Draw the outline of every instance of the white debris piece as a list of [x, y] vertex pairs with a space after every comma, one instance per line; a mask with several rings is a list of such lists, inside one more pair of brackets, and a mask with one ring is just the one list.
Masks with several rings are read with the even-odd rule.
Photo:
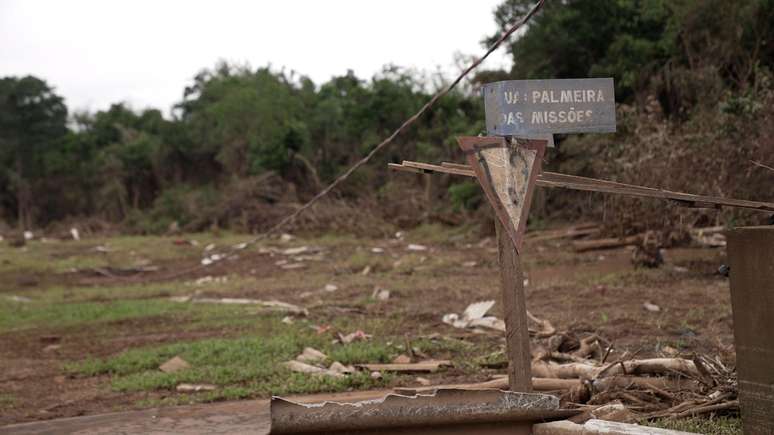
[[647, 311], [652, 312], [659, 312], [662, 310], [659, 306], [648, 301], [647, 301], [643, 303], [643, 306]]
[[299, 361], [289, 361], [282, 364], [290, 370], [296, 372], [311, 374], [320, 375], [330, 376], [340, 378], [344, 377], [345, 375], [332, 370], [319, 367], [312, 365], [307, 364]]
[[168, 299], [174, 302], [181, 302], [222, 304], [231, 305], [258, 305], [264, 308], [274, 311], [291, 313], [292, 314], [307, 316], [309, 314], [307, 309], [288, 303], [272, 300], [268, 301], [243, 298], [214, 298], [190, 296], [175, 296]]
[[176, 387], [176, 391], [181, 392], [192, 392], [213, 391], [217, 388], [215, 385], [207, 384], [180, 384]]
[[327, 292], [334, 292], [338, 290], [338, 286], [334, 285], [336, 284], [332, 284], [328, 283], [330, 284], [326, 284], [323, 290]]
[[301, 354], [298, 355], [295, 359], [300, 362], [313, 364], [327, 360], [327, 355], [315, 349], [310, 347], [306, 347]]
[[412, 251], [426, 251], [428, 248], [426, 246], [418, 244], [410, 244], [407, 246], [407, 250]]
[[23, 235], [25, 240], [32, 240], [34, 237], [34, 235], [32, 231], [24, 231]]
[[215, 244], [211, 243], [212, 244], [208, 244], [204, 249], [205, 252], [208, 252], [214, 249], [216, 246]]
[[14, 295], [9, 295], [11, 296], [6, 296], [6, 299], [10, 300], [10, 301], [22, 303], [27, 303], [32, 302], [32, 299], [31, 299], [27, 297]]
[[237, 250], [241, 250], [246, 248], [249, 245], [246, 243], [238, 243], [240, 244], [233, 245], [233, 249]]
[[486, 313], [496, 304], [493, 299], [488, 301], [483, 301], [470, 304], [465, 310], [461, 316], [454, 313], [447, 314], [443, 316], [442, 321], [457, 328], [482, 327], [501, 331], [505, 331], [505, 325], [504, 321], [492, 316], [486, 316]]
[[371, 252], [374, 253], [379, 254], [384, 253], [384, 249], [379, 247], [375, 247], [371, 249]]
[[296, 238], [290, 234], [284, 233], [280, 236], [280, 241], [284, 243], [286, 243], [291, 241]]
[[80, 235], [78, 229], [73, 227], [73, 228], [70, 229], [70, 233], [73, 239], [77, 241], [81, 240], [80, 239]]
[[339, 362], [335, 360], [330, 366], [328, 370], [337, 373], [346, 375], [347, 374], [351, 374], [355, 373], [356, 369], [352, 366], [346, 366]]
[[389, 299], [390, 297], [390, 291], [379, 287], [376, 287], [373, 292], [371, 296], [374, 299], [380, 301], [385, 301]]

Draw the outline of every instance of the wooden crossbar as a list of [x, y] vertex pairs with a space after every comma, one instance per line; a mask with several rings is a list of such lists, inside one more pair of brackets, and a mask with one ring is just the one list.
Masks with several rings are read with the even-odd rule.
[[[552, 172], [542, 172], [538, 177], [536, 183], [539, 187], [562, 188], [577, 190], [627, 195], [631, 196], [657, 198], [674, 201], [686, 207], [707, 208], [734, 207], [769, 212], [774, 212], [774, 203], [742, 200], [691, 194], [591, 178], [563, 174]], [[446, 162], [439, 165], [404, 160], [402, 164], [389, 163], [388, 167], [393, 170], [416, 173], [443, 173], [471, 177], [476, 177], [473, 171], [468, 165]]]

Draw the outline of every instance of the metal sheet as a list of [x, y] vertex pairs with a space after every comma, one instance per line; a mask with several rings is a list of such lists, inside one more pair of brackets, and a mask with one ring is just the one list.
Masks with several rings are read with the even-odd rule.
[[545, 151], [546, 141], [530, 141], [511, 143], [502, 137], [458, 137], [458, 143], [467, 156], [468, 163], [474, 171], [498, 219], [508, 233], [517, 251], [520, 252], [534, 186], [541, 167], [541, 161]]
[[423, 428], [438, 426], [454, 427], [459, 425], [516, 422], [534, 422], [565, 418], [578, 414], [577, 410], [559, 410], [559, 400], [554, 396], [542, 394], [519, 393], [495, 390], [450, 390], [437, 390], [434, 394], [421, 394], [413, 396], [388, 395], [382, 399], [352, 403], [329, 402], [310, 404], [295, 403], [278, 397], [272, 398], [271, 406], [272, 434], [285, 433], [337, 433], [355, 431], [372, 431], [378, 429]]
[[774, 260], [774, 226], [735, 229], [728, 233], [728, 251], [730, 266], [730, 282], [738, 376], [739, 396], [744, 432], [750, 434], [774, 434], [774, 332]]
[[616, 124], [614, 83], [612, 78], [597, 78], [591, 79], [523, 80], [495, 82], [484, 85], [482, 90], [485, 104], [487, 131], [490, 136], [510, 136], [533, 138], [538, 134], [563, 133], [616, 132]]

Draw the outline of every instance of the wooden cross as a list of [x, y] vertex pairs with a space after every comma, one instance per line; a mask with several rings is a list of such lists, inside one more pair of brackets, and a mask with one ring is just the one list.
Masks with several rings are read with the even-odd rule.
[[520, 392], [531, 392], [531, 358], [522, 270], [519, 256], [535, 184], [547, 143], [539, 140], [523, 140], [501, 137], [459, 137], [458, 141], [488, 200], [495, 212], [504, 314], [506, 329], [506, 345], [509, 364], [508, 370], [510, 390]]

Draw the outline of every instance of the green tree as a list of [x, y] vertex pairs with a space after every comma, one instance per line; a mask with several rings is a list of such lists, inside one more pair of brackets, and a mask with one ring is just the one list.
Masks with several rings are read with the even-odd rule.
[[35, 181], [45, 176], [45, 161], [48, 154], [55, 149], [66, 134], [67, 109], [62, 98], [43, 80], [31, 76], [21, 77], [8, 77], [0, 79], [0, 159], [2, 163], [2, 183], [8, 190], [4, 194], [12, 194], [12, 200], [6, 199], [6, 203], [11, 203], [15, 209], [17, 223], [20, 227], [29, 228], [34, 223], [37, 201], [34, 190]]

